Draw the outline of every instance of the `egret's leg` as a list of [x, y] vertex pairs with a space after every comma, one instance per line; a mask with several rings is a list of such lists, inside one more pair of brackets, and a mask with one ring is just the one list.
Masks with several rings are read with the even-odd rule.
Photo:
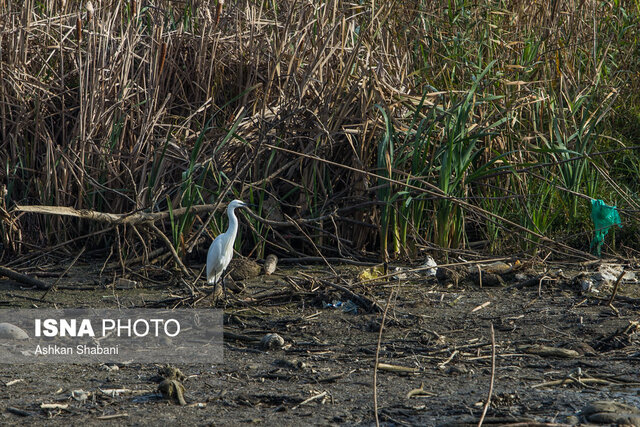
[[219, 298], [220, 294], [219, 290], [219, 286], [221, 286], [221, 278], [219, 278], [213, 282], [213, 288], [207, 296], [208, 297], [212, 297], [212, 298], [214, 302]]
[[226, 278], [228, 274], [226, 271], [223, 271], [221, 279], [222, 281], [222, 285], [223, 293], [224, 305], [226, 309], [227, 297], [226, 282]]

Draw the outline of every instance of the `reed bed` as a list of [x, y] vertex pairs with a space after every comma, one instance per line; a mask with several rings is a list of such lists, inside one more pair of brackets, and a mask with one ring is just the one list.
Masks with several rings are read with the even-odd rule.
[[270, 251], [285, 257], [327, 256], [357, 259], [416, 259], [426, 250], [475, 251], [498, 253], [586, 255], [592, 231], [589, 198], [601, 198], [620, 207], [624, 228], [612, 236], [607, 251], [638, 255], [640, 98], [638, 3], [560, 0], [548, 2], [451, 0], [447, 2], [267, 1], [28, 1], [0, 3], [0, 156], [1, 168], [0, 233], [5, 254], [18, 254], [36, 248], [55, 247], [68, 252], [85, 245], [130, 259], [164, 244], [144, 229], [123, 225], [110, 226], [72, 217], [25, 214], [14, 210], [15, 205], [56, 205], [113, 213], [186, 211], [159, 224], [181, 257], [201, 248], [226, 225], [222, 210], [210, 216], [193, 213], [191, 206], [216, 203], [221, 209], [232, 198], [243, 198], [258, 206], [253, 210], [267, 222], [248, 217], [241, 232], [242, 253], [261, 258]]

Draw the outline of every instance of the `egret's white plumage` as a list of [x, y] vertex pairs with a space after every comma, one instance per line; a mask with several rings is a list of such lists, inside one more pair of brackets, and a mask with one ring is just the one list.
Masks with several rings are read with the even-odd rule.
[[221, 234], [214, 239], [208, 251], [206, 268], [207, 280], [209, 284], [215, 284], [221, 279], [233, 256], [233, 246], [237, 234], [238, 222], [234, 212], [236, 208], [247, 207], [246, 203], [239, 200], [234, 200], [227, 206], [227, 213], [229, 220], [229, 224], [226, 232]]

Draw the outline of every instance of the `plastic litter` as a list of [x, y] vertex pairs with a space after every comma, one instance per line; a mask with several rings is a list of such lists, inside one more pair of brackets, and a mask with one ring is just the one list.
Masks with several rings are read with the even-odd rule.
[[592, 199], [591, 202], [592, 208], [591, 215], [595, 228], [595, 233], [594, 238], [591, 243], [590, 250], [598, 256], [601, 256], [601, 248], [605, 237], [611, 227], [617, 225], [622, 228], [620, 217], [616, 207], [607, 205], [601, 200]]
[[374, 266], [369, 268], [363, 269], [359, 275], [359, 280], [365, 281], [372, 280], [384, 275], [385, 273], [384, 265]]
[[430, 256], [427, 256], [426, 260], [422, 267], [430, 267], [432, 268], [428, 268], [425, 272], [426, 277], [435, 277], [437, 272], [437, 264], [434, 259]]
[[[623, 271], [623, 266], [616, 264], [610, 264], [606, 263], [598, 266], [596, 271], [589, 273], [581, 273], [577, 278], [583, 292], [590, 292], [596, 294], [605, 289], [612, 287], [620, 275]], [[622, 279], [622, 283], [638, 283], [638, 280], [634, 271], [626, 271]]]
[[407, 269], [400, 267], [395, 267], [394, 266], [393, 271], [395, 274], [391, 277], [395, 280], [404, 280], [408, 278], [408, 277], [407, 273], [403, 272]]
[[346, 313], [350, 313], [357, 314], [358, 306], [350, 300], [345, 301], [347, 302], [335, 301], [332, 303], [327, 303], [323, 302], [323, 308], [335, 308], [340, 310]]

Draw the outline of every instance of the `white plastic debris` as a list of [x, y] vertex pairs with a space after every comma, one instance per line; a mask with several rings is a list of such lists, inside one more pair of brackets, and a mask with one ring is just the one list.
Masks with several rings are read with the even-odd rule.
[[588, 278], [582, 278], [584, 279], [580, 280], [580, 285], [583, 292], [590, 292], [599, 293], [598, 289], [594, 286], [594, 283], [592, 279]]
[[392, 271], [395, 273], [392, 277], [395, 280], [402, 280], [407, 279], [408, 275], [406, 275], [408, 274], [403, 272], [405, 269], [401, 267], [394, 267]]
[[437, 270], [437, 264], [434, 259], [430, 256], [427, 256], [426, 260], [422, 267], [431, 267], [426, 270], [425, 273], [427, 277], [432, 277], [436, 276]]
[[622, 266], [609, 264], [601, 264], [598, 268], [598, 270], [593, 276], [594, 281], [599, 282], [599, 285], [604, 285], [614, 283], [622, 272]]
[[76, 389], [78, 390], [72, 390], [72, 392], [71, 397], [77, 401], [83, 402], [84, 401], [88, 399], [90, 395], [90, 393], [81, 389]]

